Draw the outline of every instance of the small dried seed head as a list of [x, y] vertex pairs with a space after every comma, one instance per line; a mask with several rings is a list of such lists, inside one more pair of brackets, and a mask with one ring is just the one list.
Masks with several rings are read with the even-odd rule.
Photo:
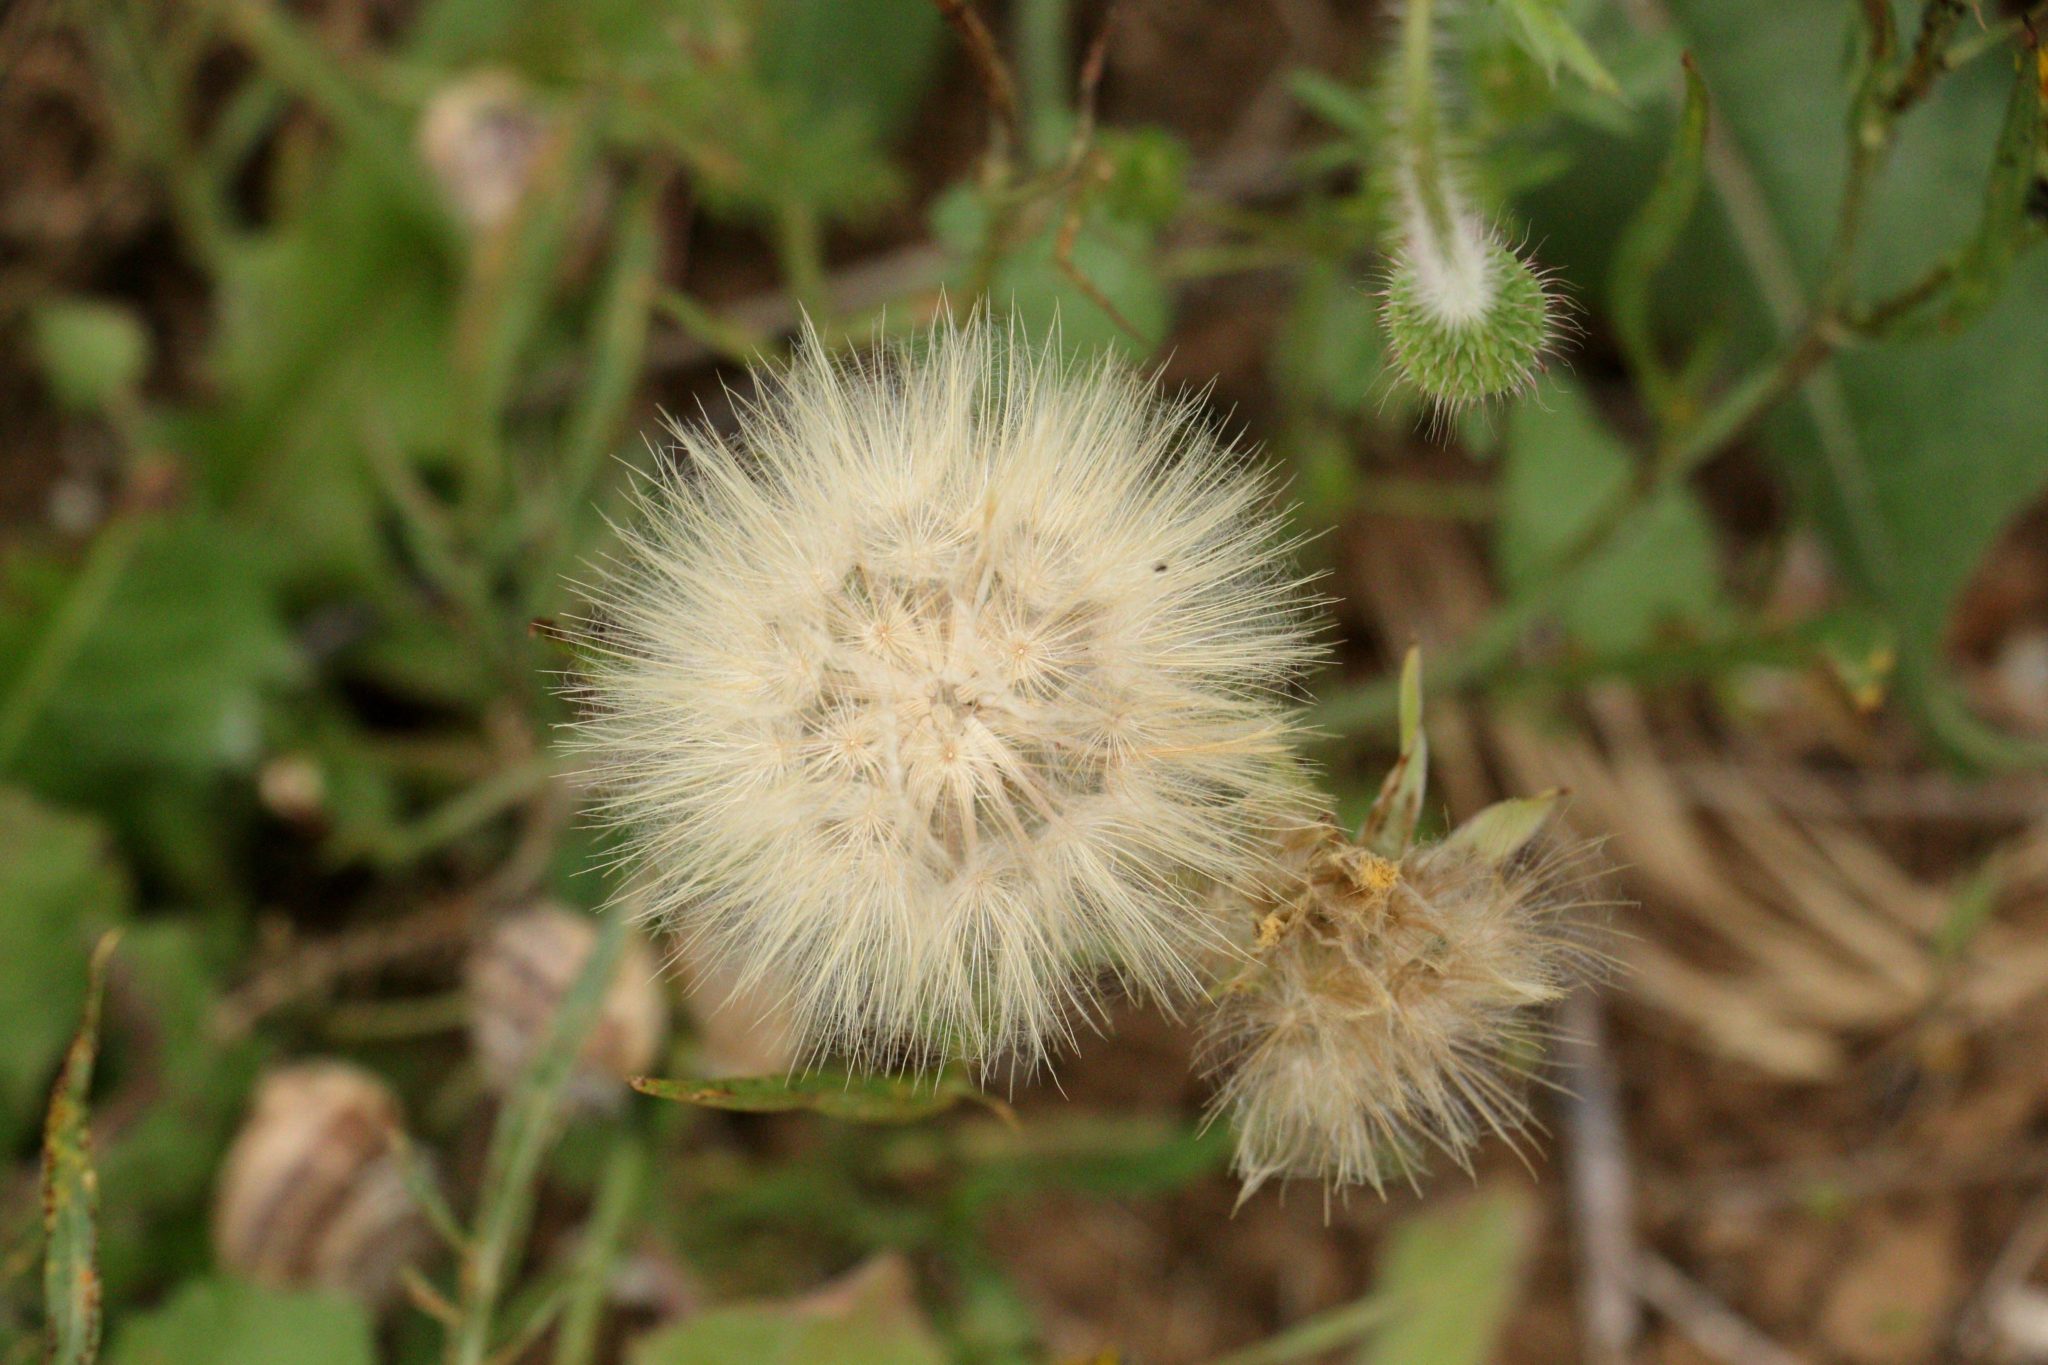
[[[471, 1041], [487, 1080], [500, 1092], [511, 1089], [523, 1074], [559, 1006], [595, 946], [598, 927], [589, 916], [544, 903], [504, 917], [492, 926], [470, 957], [467, 970]], [[668, 1014], [654, 959], [643, 943], [630, 939], [569, 1083], [569, 1102], [591, 1109], [614, 1109], [625, 1096], [627, 1080], [649, 1071], [667, 1034]]]
[[1515, 1074], [1529, 1063], [1541, 1033], [1530, 1011], [1559, 997], [1587, 955], [1559, 920], [1576, 879], [1573, 858], [1517, 856], [1501, 863], [1456, 838], [1387, 859], [1349, 840], [1332, 822], [1302, 825], [1285, 839], [1286, 875], [1247, 906], [1252, 963], [1222, 989], [1210, 1044], [1225, 1077], [1216, 1103], [1237, 1132], [1236, 1168], [1247, 1196], [1268, 1179], [1310, 1175], [1336, 1187], [1362, 1183], [1380, 1189], [1389, 1175], [1411, 1179], [1431, 1146], [1461, 1161], [1485, 1132], [1512, 1133], [1529, 1117]]
[[407, 1189], [399, 1163], [400, 1108], [396, 1097], [374, 1076], [346, 1063], [316, 1060], [272, 1072], [258, 1085], [250, 1113], [228, 1152], [217, 1187], [212, 1223], [216, 1254], [223, 1267], [269, 1286], [337, 1289], [378, 1307], [394, 1300], [402, 1267], [426, 1250], [430, 1240], [424, 1217]]

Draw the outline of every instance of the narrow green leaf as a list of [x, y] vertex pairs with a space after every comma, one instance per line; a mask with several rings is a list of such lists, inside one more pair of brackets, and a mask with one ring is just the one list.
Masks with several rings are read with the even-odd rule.
[[45, 1230], [46, 1360], [53, 1365], [89, 1365], [97, 1358], [101, 1333], [101, 1285], [97, 1256], [97, 1182], [89, 1127], [89, 1095], [97, 1050], [106, 965], [118, 941], [118, 930], [103, 934], [92, 953], [82, 1022], [60, 1072], [49, 1109], [43, 1149], [41, 1183]]
[[1493, 804], [1478, 812], [1452, 832], [1442, 846], [1448, 850], [1467, 850], [1496, 867], [1514, 857], [1539, 833], [1554, 811], [1563, 793], [1552, 789], [1533, 797], [1508, 799]]
[[1318, 1358], [1337, 1348], [1350, 1345], [1385, 1325], [1399, 1306], [1377, 1290], [1353, 1302], [1316, 1315], [1263, 1342], [1215, 1360], [1211, 1365], [1283, 1365]]
[[1526, 1189], [1503, 1188], [1411, 1218], [1394, 1234], [1376, 1291], [1398, 1306], [1397, 1315], [1358, 1358], [1359, 1365], [1483, 1365], [1492, 1358], [1505, 1317], [1521, 1289], [1523, 1270], [1536, 1220], [1535, 1199]]
[[1559, 11], [1556, 0], [1500, 0], [1513, 22], [1513, 31], [1521, 47], [1555, 80], [1559, 66], [1566, 68], [1597, 93], [1621, 99], [1622, 89], [1575, 28]]
[[1360, 827], [1360, 843], [1384, 857], [1398, 858], [1412, 842], [1424, 799], [1428, 753], [1427, 737], [1422, 727], [1421, 657], [1419, 648], [1410, 648], [1403, 664], [1399, 697], [1400, 753]]
[[1960, 257], [1942, 325], [1945, 330], [1960, 331], [1990, 307], [2005, 284], [2023, 247], [2040, 239], [2045, 225], [2029, 213], [2029, 200], [2040, 180], [2040, 161], [2048, 134], [2048, 83], [2037, 74], [2036, 64], [2020, 52], [2014, 62], [2014, 76], [1985, 192], [1982, 216], [1977, 232]]
[[553, 1347], [553, 1365], [588, 1365], [597, 1358], [599, 1333], [616, 1263], [631, 1220], [641, 1211], [649, 1176], [649, 1147], [640, 1131], [628, 1130], [618, 1137], [607, 1162], [580, 1245]]
[[708, 1080], [635, 1078], [633, 1088], [656, 1098], [737, 1112], [761, 1113], [807, 1111], [855, 1123], [898, 1124], [922, 1121], [969, 1099], [1004, 1115], [1008, 1107], [972, 1084], [964, 1075], [953, 1070], [931, 1078], [915, 1076], [856, 1076], [834, 1071], [821, 1071], [793, 1077], [770, 1076]]
[[1363, 90], [1340, 82], [1321, 72], [1305, 69], [1289, 73], [1286, 87], [1296, 101], [1326, 122], [1367, 142], [1374, 141], [1384, 128], [1385, 120], [1375, 106], [1374, 97]]
[[1998, 858], [1992, 858], [1964, 880], [1954, 893], [1948, 913], [1933, 935], [1933, 945], [1938, 956], [1951, 963], [1962, 956], [1983, 926], [1992, 917], [2005, 884], [2004, 868]]
[[1611, 315], [1623, 354], [1652, 411], [1669, 420], [1677, 393], [1677, 383], [1658, 354], [1651, 322], [1650, 292], [1656, 275], [1671, 258], [1696, 207], [1701, 186], [1709, 113], [1707, 88], [1695, 64], [1688, 54], [1683, 61], [1685, 90], [1683, 107], [1670, 151], [1649, 194], [1616, 244], [1608, 287]]

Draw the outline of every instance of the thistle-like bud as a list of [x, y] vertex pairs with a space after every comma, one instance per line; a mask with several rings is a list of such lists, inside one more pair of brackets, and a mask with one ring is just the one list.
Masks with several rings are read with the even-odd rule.
[[[504, 917], [493, 926], [469, 958], [467, 976], [471, 1041], [485, 1077], [496, 1090], [507, 1091], [517, 1083], [548, 1030], [555, 1013], [597, 943], [597, 926], [589, 916], [545, 903]], [[668, 1013], [652, 956], [638, 938], [629, 941], [568, 1085], [570, 1103], [596, 1110], [614, 1109], [626, 1093], [626, 1081], [649, 1070], [667, 1033]]]
[[374, 1076], [345, 1062], [317, 1061], [293, 1065], [270, 1073], [257, 1087], [251, 1112], [229, 1150], [217, 1186], [212, 1223], [216, 1256], [225, 1268], [273, 1287], [309, 1287], [344, 1291], [374, 1305], [388, 1304], [396, 1296], [401, 1268], [427, 1248], [430, 1240], [426, 1219], [408, 1189], [400, 1164], [401, 1114], [397, 1098]]
[[1471, 206], [1461, 186], [1457, 163], [1443, 132], [1435, 81], [1431, 0], [1408, 0], [1398, 61], [1390, 77], [1394, 109], [1392, 145], [1396, 148], [1394, 241], [1382, 312], [1393, 357], [1407, 381], [1450, 410], [1528, 388], [1558, 330], [1558, 307], [1537, 271], [1502, 241]]
[[683, 930], [683, 954], [744, 988], [777, 982], [802, 1053], [844, 1049], [857, 1062], [943, 1055], [1036, 1062], [1113, 974], [1146, 994], [1191, 991], [1219, 933], [1205, 889], [1251, 876], [1267, 856], [1256, 833], [1293, 789], [1288, 688], [1312, 656], [1310, 619], [1266, 480], [1201, 426], [1191, 402], [1165, 403], [1111, 361], [1078, 368], [987, 323], [943, 323], [919, 342], [840, 367], [813, 345], [742, 414], [736, 439], [678, 428], [684, 460], [645, 497], [591, 633], [584, 733], [614, 813], [636, 833], [656, 914]]

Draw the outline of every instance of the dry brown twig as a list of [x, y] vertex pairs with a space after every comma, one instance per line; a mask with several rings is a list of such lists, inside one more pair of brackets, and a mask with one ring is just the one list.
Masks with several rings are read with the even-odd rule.
[[1560, 1022], [1559, 1058], [1578, 1270], [1577, 1282], [1580, 1327], [1588, 1359], [1598, 1365], [1622, 1365], [1641, 1330], [1636, 1287], [1638, 1253], [1634, 1233], [1633, 1184], [1616, 1080], [1605, 1047], [1601, 1002], [1593, 989], [1581, 989], [1566, 1001]]

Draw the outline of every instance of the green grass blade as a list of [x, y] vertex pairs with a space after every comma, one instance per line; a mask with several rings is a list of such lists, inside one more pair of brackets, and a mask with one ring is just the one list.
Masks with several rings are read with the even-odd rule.
[[106, 964], [118, 940], [118, 932], [103, 934], [92, 955], [82, 1023], [66, 1057], [49, 1106], [43, 1153], [41, 1184], [45, 1223], [46, 1360], [52, 1365], [88, 1365], [97, 1358], [101, 1332], [101, 1289], [97, 1261], [97, 1178], [92, 1158], [88, 1102], [97, 1049]]

